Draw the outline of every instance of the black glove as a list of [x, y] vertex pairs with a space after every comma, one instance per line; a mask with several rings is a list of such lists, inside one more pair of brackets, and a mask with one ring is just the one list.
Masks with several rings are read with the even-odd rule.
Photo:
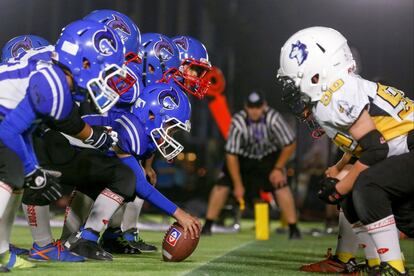
[[24, 187], [25, 185], [24, 203], [31, 205], [39, 205], [41, 206], [50, 204], [53, 201], [57, 200], [62, 197], [63, 193], [63, 189], [59, 182], [60, 172], [47, 170], [43, 169], [37, 169], [36, 171], [26, 177]]
[[108, 150], [118, 142], [117, 133], [117, 132], [111, 130], [105, 127], [101, 126], [91, 126], [92, 130], [92, 132], [90, 136], [83, 142], [103, 151], [107, 151]]
[[[321, 187], [318, 192], [318, 198], [329, 204], [336, 205], [340, 203], [343, 200], [344, 196], [339, 193], [336, 189], [336, 185], [339, 181], [339, 180], [335, 178], [328, 177], [324, 179], [320, 182]], [[330, 200], [330, 196], [334, 198], [334, 200]]]

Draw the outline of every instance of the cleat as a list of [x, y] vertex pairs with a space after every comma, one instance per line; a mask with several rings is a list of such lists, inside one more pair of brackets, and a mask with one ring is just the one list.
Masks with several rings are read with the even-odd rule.
[[6, 267], [0, 264], [0, 273], [10, 272], [10, 270]]
[[371, 275], [370, 274], [373, 269], [373, 268], [368, 266], [367, 262], [363, 262], [365, 263], [360, 263], [354, 266], [348, 266], [347, 264], [347, 269], [346, 267], [345, 272], [340, 275], [362, 276], [369, 275]]
[[301, 240], [302, 238], [300, 230], [297, 228], [293, 229], [293, 230], [289, 232], [289, 240]]
[[108, 228], [104, 233], [102, 237], [101, 244], [102, 248], [107, 251], [111, 253], [118, 254], [141, 254], [140, 250], [130, 245], [129, 243], [124, 237], [120, 228]]
[[332, 255], [331, 252], [331, 248], [329, 248], [327, 252], [326, 259], [315, 263], [304, 265], [300, 267], [300, 271], [310, 272], [327, 273], [348, 273], [351, 271], [353, 271], [353, 267], [357, 265], [354, 258], [350, 259], [347, 263], [340, 261], [336, 255]]
[[7, 252], [0, 257], [0, 264], [8, 269], [21, 269], [34, 268], [35, 266], [36, 265], [20, 257], [14, 253], [10, 252]]
[[70, 236], [64, 245], [68, 249], [72, 252], [89, 259], [107, 261], [112, 261], [113, 257], [111, 253], [105, 251], [96, 241], [81, 237], [84, 232], [89, 232], [87, 233], [100, 237], [90, 231], [94, 231], [91, 230], [86, 229], [81, 232], [79, 232], [75, 235]]
[[370, 270], [369, 275], [376, 276], [392, 276], [409, 275], [408, 271], [406, 268], [404, 273], [402, 273], [387, 263], [382, 261], [380, 265], [375, 267]]
[[211, 227], [203, 227], [201, 233], [201, 235], [206, 236], [211, 236], [212, 234]]
[[9, 251], [15, 253], [17, 255], [29, 255], [29, 250], [22, 248], [17, 247], [12, 244], [9, 244]]
[[81, 262], [85, 261], [85, 258], [77, 255], [71, 252], [62, 245], [60, 240], [49, 244], [43, 247], [41, 247], [35, 243], [34, 243], [29, 255], [29, 259], [35, 261], [49, 261], [72, 262]]
[[128, 230], [123, 233], [123, 239], [127, 241], [131, 247], [135, 248], [141, 251], [142, 252], [155, 252], [158, 250], [156, 246], [149, 244], [146, 243], [143, 239], [139, 237], [139, 234], [136, 228], [133, 228]]

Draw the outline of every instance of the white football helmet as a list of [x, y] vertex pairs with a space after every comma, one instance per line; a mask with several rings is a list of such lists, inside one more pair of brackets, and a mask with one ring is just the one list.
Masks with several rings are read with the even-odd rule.
[[323, 27], [311, 27], [299, 31], [290, 37], [281, 49], [280, 60], [280, 66], [278, 73], [278, 77], [286, 77], [292, 81], [302, 92], [309, 96], [312, 102], [320, 100], [323, 94], [329, 87], [341, 74], [354, 71], [356, 65], [346, 39], [337, 31], [331, 28]]

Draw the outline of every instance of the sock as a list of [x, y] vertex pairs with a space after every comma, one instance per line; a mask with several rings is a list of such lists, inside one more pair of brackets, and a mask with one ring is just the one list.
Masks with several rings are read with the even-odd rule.
[[354, 257], [357, 251], [358, 247], [358, 241], [356, 236], [353, 231], [352, 226], [348, 221], [345, 216], [342, 210], [339, 214], [339, 224], [338, 222], [339, 229], [337, 245], [335, 255], [337, 255], [339, 260], [345, 263], [347, 263], [350, 259]]
[[214, 220], [206, 219], [204, 224], [203, 229], [205, 228], [206, 229], [211, 229], [212, 225], [214, 222]]
[[31, 230], [32, 237], [34, 242], [41, 247], [43, 247], [49, 244], [53, 241], [53, 237], [51, 231], [50, 222], [49, 205], [43, 206], [27, 205], [22, 203], [23, 210], [25, 214], [28, 223]]
[[0, 221], [0, 255], [9, 251], [9, 247], [11, 231], [16, 213], [19, 206], [21, 202], [22, 195], [22, 191], [14, 191], [9, 198], [8, 203], [4, 211]]
[[398, 231], [396, 227], [394, 216], [391, 215], [380, 220], [370, 224], [366, 225], [366, 227], [376, 246], [381, 262], [386, 262], [393, 267], [402, 273], [406, 271], [405, 270], [401, 255], [401, 251], [399, 241], [399, 235]]
[[0, 181], [0, 220], [1, 220], [8, 204], [10, 198], [12, 194], [12, 190], [11, 187], [3, 182]]
[[102, 191], [93, 204], [92, 209], [88, 218], [85, 224], [85, 229], [89, 228], [99, 233], [107, 226], [112, 216], [116, 211], [123, 203], [124, 198], [117, 194], [106, 188], [106, 189]]
[[367, 262], [369, 267], [373, 267], [378, 265], [380, 264], [380, 260], [378, 252], [374, 242], [368, 232], [366, 228], [363, 224], [359, 222], [355, 224], [354, 225], [353, 230], [356, 235], [358, 239], [359, 245], [363, 248]]
[[78, 191], [74, 191], [71, 196], [69, 204], [66, 208], [64, 224], [61, 236], [61, 240], [67, 240], [70, 235], [79, 231], [81, 225], [84, 225], [94, 202], [93, 200], [84, 194]]
[[122, 223], [122, 227], [123, 231], [127, 231], [127, 230], [135, 228], [136, 230], [138, 227], [138, 219], [140, 215], [144, 200], [138, 197], [136, 197], [134, 201], [127, 204], [126, 203], [126, 208], [123, 217]]
[[122, 232], [121, 228], [117, 227], [117, 228], [108, 227], [105, 231], [102, 236], [103, 239], [115, 239], [121, 236], [122, 236]]
[[108, 227], [113, 228], [121, 228], [122, 221], [123, 219], [126, 206], [126, 204], [123, 205], [117, 209], [117, 210], [113, 215], [111, 218], [110, 223], [109, 221]]

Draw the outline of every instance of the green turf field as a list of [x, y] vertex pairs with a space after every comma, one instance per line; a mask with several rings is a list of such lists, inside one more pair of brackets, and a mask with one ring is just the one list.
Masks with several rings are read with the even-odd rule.
[[[180, 263], [166, 263], [161, 260], [161, 253], [147, 253], [139, 255], [117, 255], [113, 262], [105, 262], [89, 261], [84, 263], [72, 264], [44, 262], [38, 263], [36, 268], [29, 270], [15, 270], [13, 275], [23, 274], [28, 275], [97, 275], [101, 276], [106, 275], [256, 275], [305, 275], [298, 271], [298, 267], [302, 264], [319, 260], [323, 257], [327, 248], [335, 245], [336, 237], [332, 235], [320, 237], [313, 237], [305, 235], [303, 240], [297, 241], [288, 241], [287, 236], [272, 233], [269, 241], [255, 241], [251, 221], [243, 221], [241, 234], [216, 234], [210, 237], [202, 237], [197, 249], [190, 258]], [[12, 237], [12, 242], [19, 246], [28, 247], [32, 244], [28, 228], [15, 226]], [[414, 269], [414, 240], [403, 240], [402, 245], [409, 268]], [[148, 242], [153, 243], [161, 247], [161, 242], [164, 233], [158, 232], [142, 232], [142, 237]], [[305, 224], [301, 223], [301, 228], [305, 230], [316, 225]], [[53, 229], [56, 237], [60, 234], [60, 229]], [[272, 225], [272, 230], [277, 226]]]

